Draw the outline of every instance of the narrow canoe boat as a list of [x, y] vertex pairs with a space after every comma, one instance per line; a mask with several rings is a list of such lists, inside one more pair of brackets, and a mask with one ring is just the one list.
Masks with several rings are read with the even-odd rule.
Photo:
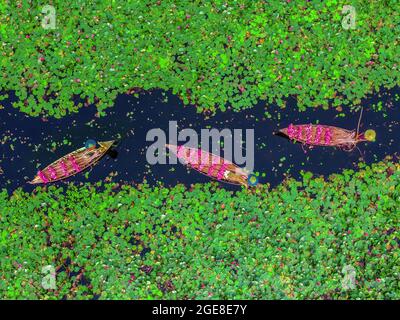
[[34, 179], [27, 183], [34, 184], [45, 184], [54, 182], [65, 179], [83, 171], [89, 167], [97, 163], [106, 153], [110, 149], [114, 143], [114, 141], [106, 141], [104, 142], [98, 142], [99, 147], [93, 146], [81, 148], [59, 159], [44, 169], [38, 172]]
[[236, 185], [242, 185], [248, 188], [248, 174], [241, 168], [229, 161], [216, 155], [204, 151], [200, 149], [186, 147], [167, 144], [166, 147], [171, 151], [188, 166], [199, 172], [219, 181]]
[[305, 124], [297, 125], [290, 124], [289, 127], [279, 130], [283, 134], [291, 140], [296, 141], [309, 146], [326, 146], [337, 147], [347, 149], [351, 149], [355, 147], [357, 143], [367, 141], [374, 141], [375, 137], [375, 132], [372, 130], [368, 130], [364, 133], [359, 134], [354, 130], [349, 130], [337, 127], [324, 125]]

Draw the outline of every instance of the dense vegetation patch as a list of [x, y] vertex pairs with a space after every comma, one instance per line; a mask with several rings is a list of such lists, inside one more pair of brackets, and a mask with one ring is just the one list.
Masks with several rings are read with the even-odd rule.
[[[99, 298], [103, 299], [128, 298], [138, 299], [165, 298], [227, 298], [231, 299], [290, 298], [344, 299], [367, 298], [399, 299], [400, 295], [400, 244], [399, 217], [400, 195], [400, 164], [388, 161], [370, 166], [360, 165], [360, 171], [345, 170], [342, 174], [332, 175], [327, 181], [304, 172], [302, 181], [287, 180], [275, 190], [268, 190], [267, 186], [231, 193], [213, 184], [195, 185], [189, 189], [179, 184], [172, 189], [142, 185], [137, 188], [113, 184], [77, 186], [38, 188], [32, 193], [26, 193], [19, 189], [9, 196], [5, 190], [0, 193], [0, 263], [1, 267], [0, 298]], [[42, 268], [48, 265], [55, 266], [57, 289], [47, 290], [42, 288]], [[343, 286], [344, 272], [351, 267], [355, 272], [355, 288]]]
[[[307, 107], [347, 104], [358, 104], [364, 95], [383, 86], [389, 88], [399, 84], [399, 48], [400, 2], [396, 0], [385, 1], [384, 6], [380, 1], [340, 0], [312, 1], [221, 1], [181, 1], [175, 4], [170, 1], [143, 0], [117, 1], [51, 1], [56, 13], [56, 29], [42, 28], [42, 21], [47, 18], [45, 26], [51, 25], [50, 12], [43, 9], [50, 1], [8, 1], [0, 2], [0, 30], [1, 44], [0, 67], [0, 91], [15, 90], [19, 99], [14, 106], [31, 115], [45, 114], [58, 117], [77, 110], [86, 103], [95, 103], [100, 112], [112, 104], [117, 94], [139, 88], [146, 90], [157, 88], [171, 90], [182, 98], [185, 104], [192, 103], [200, 110], [224, 110], [228, 105], [237, 110], [252, 106], [261, 98], [285, 106], [285, 97], [290, 95], [297, 98], [299, 109]], [[352, 5], [355, 11], [355, 26], [351, 27], [350, 10], [342, 12], [345, 5]], [[81, 101], [75, 106], [72, 97]]]

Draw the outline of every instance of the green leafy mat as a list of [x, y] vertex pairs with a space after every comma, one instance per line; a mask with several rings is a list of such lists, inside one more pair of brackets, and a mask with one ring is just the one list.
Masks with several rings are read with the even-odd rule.
[[[288, 298], [345, 299], [400, 299], [400, 233], [399, 229], [400, 187], [400, 165], [389, 160], [369, 167], [361, 164], [358, 172], [347, 170], [326, 180], [304, 172], [302, 181], [288, 180], [276, 189], [270, 190], [265, 186], [233, 193], [220, 188], [215, 184], [195, 185], [190, 190], [181, 185], [171, 188], [140, 186], [136, 188], [111, 184], [40, 188], [29, 194], [19, 189], [9, 196], [4, 189], [0, 194], [0, 298], [83, 299], [151, 299], [155, 298], [172, 299], [284, 299]], [[41, 272], [47, 266], [53, 266], [56, 273], [56, 289], [45, 290], [42, 286], [47, 269]], [[354, 281], [350, 281], [346, 270], [353, 269]]]
[[[50, 2], [42, 0], [31, 4], [27, 1], [3, 1], [0, 5], [0, 32], [2, 51], [0, 58], [0, 91], [15, 90], [19, 100], [14, 106], [31, 115], [43, 114], [58, 117], [77, 110], [85, 103], [96, 103], [101, 116], [106, 107], [113, 105], [116, 95], [137, 88], [148, 90], [158, 88], [169, 90], [180, 96], [185, 104], [194, 103], [200, 111], [226, 110], [227, 105], [236, 110], [250, 107], [262, 98], [284, 107], [287, 95], [297, 98], [299, 109], [318, 106], [359, 104], [363, 96], [382, 87], [391, 88], [399, 84], [399, 63], [400, 47], [398, 43], [400, 1], [386, 1], [384, 6], [378, 1], [350, 1], [345, 0], [307, 1], [184, 1], [174, 5], [169, 1], [100, 1], [51, 1], [55, 10], [55, 29], [42, 28], [42, 21], [51, 13], [42, 8]], [[351, 4], [355, 11], [355, 28], [345, 27], [350, 13], [342, 8]], [[83, 101], [75, 106], [71, 97], [79, 98]]]

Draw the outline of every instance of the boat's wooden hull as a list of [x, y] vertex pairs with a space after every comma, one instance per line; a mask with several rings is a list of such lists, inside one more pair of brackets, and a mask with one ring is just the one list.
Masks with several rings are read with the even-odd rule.
[[199, 172], [219, 181], [232, 184], [248, 186], [248, 174], [242, 169], [228, 160], [213, 154], [204, 151], [200, 149], [186, 147], [173, 145], [166, 145], [166, 147], [176, 155], [178, 159], [181, 159], [185, 164]]
[[63, 180], [83, 171], [95, 164], [102, 158], [111, 147], [115, 141], [106, 141], [104, 142], [99, 142], [99, 147], [94, 146], [89, 148], [83, 147], [59, 159], [48, 166], [44, 169], [38, 172], [34, 179], [27, 183], [34, 184], [45, 184]]
[[362, 141], [356, 136], [356, 132], [337, 127], [332, 126], [320, 125], [306, 124], [296, 125], [291, 124], [289, 127], [279, 130], [283, 134], [287, 136], [290, 140], [302, 143], [306, 145], [313, 146], [320, 146], [343, 147], [351, 145], [355, 145], [357, 142]]

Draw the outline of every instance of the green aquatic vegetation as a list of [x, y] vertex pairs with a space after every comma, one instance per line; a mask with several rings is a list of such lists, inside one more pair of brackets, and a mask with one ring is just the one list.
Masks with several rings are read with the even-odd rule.
[[358, 105], [366, 94], [383, 87], [390, 88], [399, 84], [398, 44], [399, 1], [387, 1], [384, 7], [378, 2], [356, 0], [351, 3], [355, 10], [355, 27], [347, 30], [342, 24], [347, 15], [341, 9], [350, 2], [343, 0], [327, 1], [182, 1], [178, 4], [165, 1], [130, 0], [121, 4], [108, 1], [52, 1], [56, 14], [55, 29], [42, 27], [42, 22], [49, 14], [41, 11], [48, 1], [40, 0], [35, 2], [17, 1], [2, 1], [0, 13], [1, 54], [0, 59], [0, 92], [15, 91], [17, 98], [13, 105], [27, 114], [60, 117], [77, 110], [87, 103], [95, 103], [100, 115], [104, 115], [104, 109], [112, 105], [117, 94], [158, 88], [171, 91], [180, 96], [184, 104], [194, 104], [199, 111], [224, 111], [228, 106], [236, 111], [253, 106], [261, 99], [285, 107], [287, 96], [297, 97], [298, 108], [321, 106], [327, 108], [330, 100], [333, 107], [352, 104]]
[[[391, 159], [371, 166], [360, 164], [358, 171], [348, 170], [325, 179], [304, 171], [301, 180], [288, 179], [275, 189], [269, 190], [267, 184], [231, 193], [214, 183], [192, 185], [189, 189], [181, 185], [170, 188], [143, 184], [135, 187], [109, 183], [39, 187], [30, 194], [19, 189], [9, 195], [5, 189], [0, 194], [0, 261], [1, 269], [0, 298], [81, 299], [179, 299], [399, 299], [400, 250], [399, 209], [400, 203], [400, 165]], [[43, 289], [43, 278], [48, 275], [42, 268], [53, 265], [56, 275], [56, 288]], [[343, 283], [347, 268], [355, 268], [354, 287], [346, 287]]]

